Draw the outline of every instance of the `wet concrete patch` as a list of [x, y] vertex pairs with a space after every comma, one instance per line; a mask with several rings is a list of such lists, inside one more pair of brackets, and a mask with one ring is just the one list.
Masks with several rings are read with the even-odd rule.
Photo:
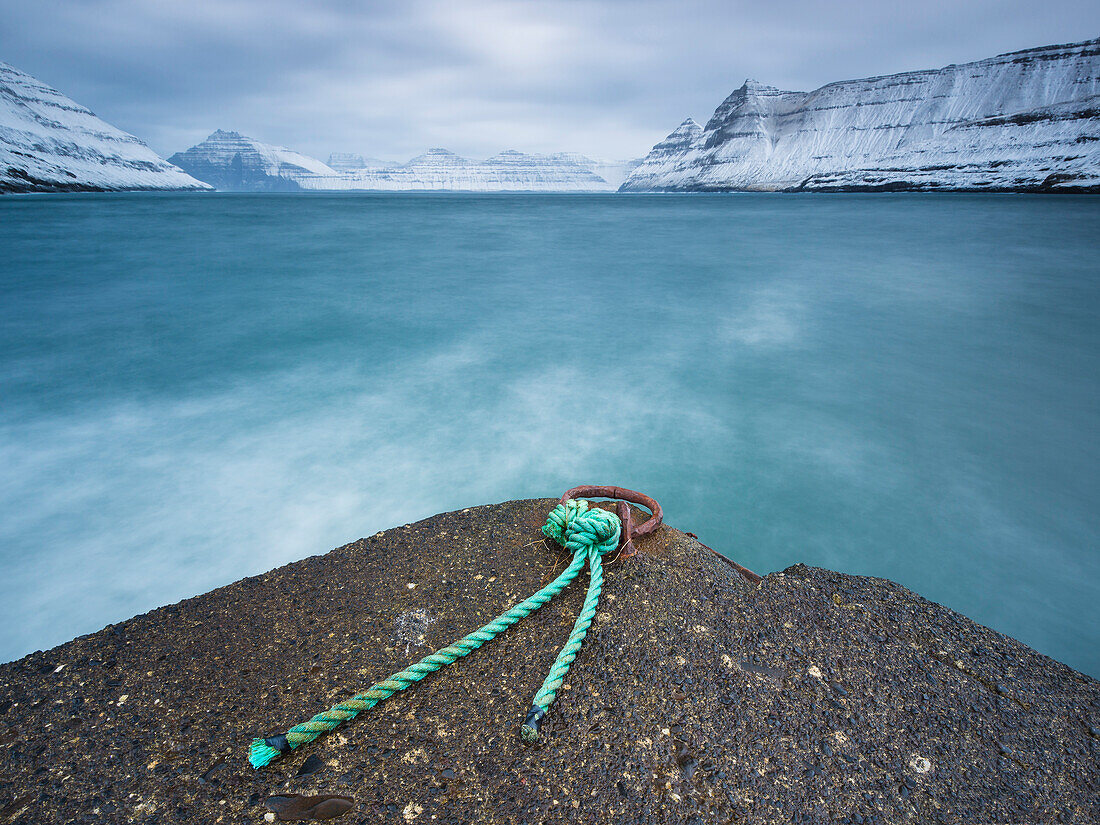
[[354, 800], [350, 797], [335, 795], [318, 795], [308, 796], [297, 794], [270, 796], [264, 803], [265, 807], [275, 815], [275, 819], [281, 821], [304, 821], [331, 820], [342, 816], [354, 808]]
[[306, 776], [316, 773], [325, 767], [325, 763], [315, 754], [310, 754], [300, 766], [294, 777]]

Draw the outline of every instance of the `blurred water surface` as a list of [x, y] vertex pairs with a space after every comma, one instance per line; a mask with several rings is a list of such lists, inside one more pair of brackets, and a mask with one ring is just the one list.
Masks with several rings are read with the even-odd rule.
[[576, 483], [614, 483], [646, 491], [664, 503], [669, 521], [762, 574], [799, 562], [891, 578], [1097, 677], [1100, 667], [1100, 198], [955, 195], [718, 196], [202, 195], [127, 194], [0, 198], [0, 658], [8, 659], [245, 576], [438, 511], [521, 497], [554, 496]]

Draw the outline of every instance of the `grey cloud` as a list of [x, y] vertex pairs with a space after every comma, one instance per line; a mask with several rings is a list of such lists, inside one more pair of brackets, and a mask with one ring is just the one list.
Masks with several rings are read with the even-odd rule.
[[902, 4], [811, 0], [741, 3], [689, 0], [603, 2], [486, 0], [355, 3], [338, 1], [240, 0], [152, 2], [148, 0], [41, 0], [3, 3], [0, 57], [52, 84], [117, 125], [142, 137], [164, 156], [189, 146], [216, 128], [230, 128], [324, 158], [333, 149], [401, 160], [436, 144], [478, 158], [509, 148], [531, 151], [579, 151], [602, 157], [639, 156], [689, 114], [702, 121], [747, 75], [780, 87], [809, 89], [833, 80], [962, 62], [1013, 49], [1090, 38], [1100, 33], [1100, 5], [1072, 0]]

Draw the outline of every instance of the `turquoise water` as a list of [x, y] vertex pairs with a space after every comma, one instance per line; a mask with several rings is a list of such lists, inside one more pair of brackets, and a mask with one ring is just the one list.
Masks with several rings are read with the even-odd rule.
[[890, 578], [1094, 675], [1100, 668], [1100, 198], [951, 195], [738, 196], [186, 195], [11, 196], [0, 199], [0, 653], [5, 660], [234, 580], [439, 511], [518, 497], [552, 496], [577, 483], [614, 483], [646, 491], [664, 503], [669, 521], [762, 574], [799, 562]]

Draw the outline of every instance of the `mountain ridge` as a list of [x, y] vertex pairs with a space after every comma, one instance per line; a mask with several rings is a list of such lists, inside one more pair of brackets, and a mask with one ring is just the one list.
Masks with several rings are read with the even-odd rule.
[[789, 92], [748, 80], [723, 100], [700, 133], [685, 142], [682, 125], [657, 144], [621, 186], [619, 191], [1100, 191], [1100, 39], [1010, 52], [973, 62], [830, 83], [809, 92]]
[[574, 153], [530, 154], [508, 149], [484, 160], [469, 159], [443, 148], [433, 147], [403, 163], [381, 162], [352, 153], [331, 153], [328, 164], [289, 149], [260, 142], [239, 133], [218, 129], [202, 142], [170, 157], [170, 161], [194, 176], [222, 190], [236, 191], [507, 191], [612, 192], [637, 161], [615, 162], [596, 160]]
[[0, 61], [0, 193], [149, 190], [200, 190], [210, 188], [161, 158], [140, 139], [102, 120], [88, 109], [47, 84], [7, 63]]

